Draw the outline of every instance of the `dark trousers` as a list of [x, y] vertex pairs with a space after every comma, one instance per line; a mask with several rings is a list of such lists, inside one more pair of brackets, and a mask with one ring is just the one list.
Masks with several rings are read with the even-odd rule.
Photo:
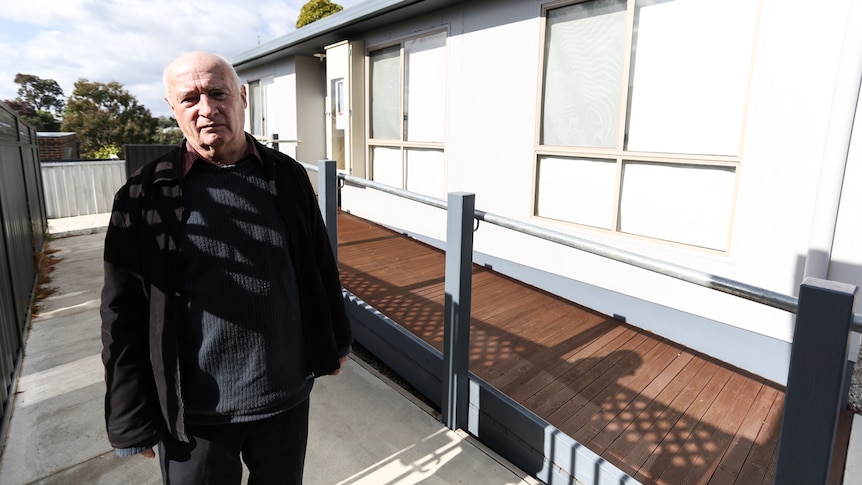
[[249, 469], [248, 485], [301, 485], [302, 480], [308, 433], [309, 401], [304, 402], [287, 411], [270, 418], [252, 422], [207, 426], [187, 426], [190, 443], [179, 442], [169, 438], [159, 443], [159, 457], [164, 485], [240, 485], [242, 476], [240, 457]]

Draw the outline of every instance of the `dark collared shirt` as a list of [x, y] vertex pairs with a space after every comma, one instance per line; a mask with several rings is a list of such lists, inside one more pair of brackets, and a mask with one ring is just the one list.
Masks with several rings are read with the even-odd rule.
[[[183, 177], [185, 177], [191, 169], [195, 162], [199, 160], [212, 165], [219, 166], [218, 164], [209, 161], [203, 158], [195, 149], [188, 140], [186, 140], [185, 149], [183, 153]], [[246, 151], [244, 153], [239, 159], [234, 161], [235, 163], [244, 159], [252, 155], [260, 164], [262, 160], [257, 148], [253, 142], [251, 135], [245, 133], [247, 145]]]

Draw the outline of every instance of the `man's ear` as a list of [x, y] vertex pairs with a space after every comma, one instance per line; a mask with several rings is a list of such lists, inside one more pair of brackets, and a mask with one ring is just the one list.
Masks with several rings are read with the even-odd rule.
[[243, 101], [243, 105], [246, 109], [248, 105], [247, 101], [246, 86], [244, 83], [241, 87], [241, 97]]

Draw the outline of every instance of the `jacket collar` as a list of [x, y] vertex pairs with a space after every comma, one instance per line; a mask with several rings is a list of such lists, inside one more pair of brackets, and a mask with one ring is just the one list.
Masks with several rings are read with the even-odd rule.
[[[187, 143], [184, 138], [175, 148], [157, 160], [154, 175], [154, 182], [175, 182], [182, 179], [195, 162], [206, 163]], [[246, 156], [251, 156], [261, 164], [268, 179], [272, 179], [274, 175], [274, 163], [271, 157], [266, 156], [266, 147], [246, 132], [246, 138], [249, 144], [249, 148]]]

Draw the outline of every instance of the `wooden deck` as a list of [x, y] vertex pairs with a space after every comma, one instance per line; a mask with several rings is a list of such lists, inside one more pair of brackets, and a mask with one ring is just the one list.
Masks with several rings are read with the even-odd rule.
[[[646, 484], [771, 484], [784, 399], [784, 387], [660, 337], [483, 268], [474, 265], [471, 334], [471, 371], [631, 476]], [[443, 350], [444, 254], [439, 250], [345, 213], [339, 214], [339, 259], [343, 286], [435, 348]]]

